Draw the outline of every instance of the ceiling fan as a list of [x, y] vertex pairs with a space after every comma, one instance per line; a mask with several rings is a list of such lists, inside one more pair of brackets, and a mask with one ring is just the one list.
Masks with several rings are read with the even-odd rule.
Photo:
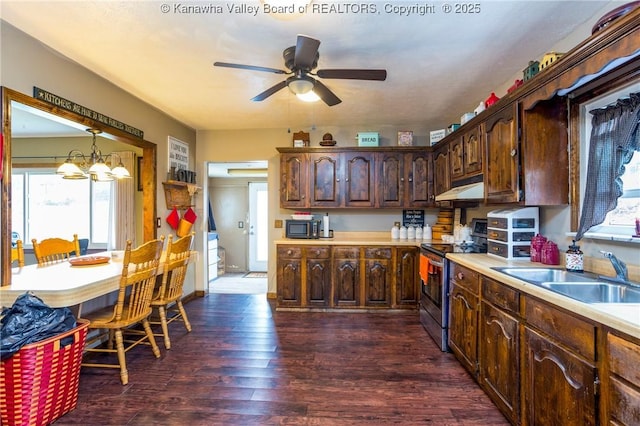
[[253, 98], [252, 101], [262, 101], [287, 86], [294, 94], [304, 94], [312, 91], [329, 106], [334, 106], [342, 101], [329, 88], [313, 76], [326, 79], [344, 79], [385, 81], [387, 73], [384, 69], [323, 69], [312, 72], [316, 67], [319, 57], [318, 48], [321, 41], [302, 35], [298, 35], [296, 46], [287, 47], [283, 52], [284, 64], [289, 71], [266, 67], [220, 62], [215, 62], [214, 66], [243, 69], [289, 75], [287, 79], [271, 87]]

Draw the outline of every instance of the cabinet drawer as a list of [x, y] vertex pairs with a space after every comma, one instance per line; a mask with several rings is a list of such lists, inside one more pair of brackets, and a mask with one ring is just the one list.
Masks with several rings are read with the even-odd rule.
[[607, 348], [609, 360], [609, 367], [611, 372], [620, 376], [632, 383], [640, 383], [640, 346], [610, 333], [607, 333]]
[[356, 247], [334, 247], [333, 252], [333, 257], [343, 259], [358, 259], [360, 250]]
[[311, 247], [305, 247], [305, 253], [307, 257], [317, 259], [326, 259], [330, 258], [331, 252], [330, 247], [326, 246], [321, 247], [313, 246]]
[[526, 322], [542, 331], [554, 339], [591, 362], [595, 361], [595, 326], [588, 322], [547, 304], [541, 301], [530, 297], [525, 297], [525, 314]]
[[519, 293], [517, 290], [485, 277], [482, 277], [482, 295], [483, 299], [500, 308], [515, 314], [519, 316]]
[[487, 238], [500, 241], [507, 242], [509, 241], [508, 236], [508, 232], [506, 231], [497, 230], [493, 229], [488, 229], [487, 234]]
[[377, 247], [372, 247], [368, 248], [365, 248], [364, 253], [364, 257], [368, 259], [374, 258], [381, 259], [379, 258], [389, 259], [391, 258], [392, 248], [383, 247], [385, 248], [380, 247], [376, 248]]
[[450, 270], [450, 274], [451, 280], [461, 287], [462, 287], [472, 292], [476, 297], [479, 293], [480, 276], [477, 272], [462, 266], [455, 263], [451, 263]]
[[302, 247], [294, 246], [277, 246], [277, 254], [278, 258], [302, 258]]
[[488, 218], [488, 222], [487, 226], [490, 227], [498, 228], [503, 229], [507, 229], [508, 227], [508, 219], [506, 218]]
[[[640, 420], [640, 391], [636, 388], [631, 387], [628, 383], [617, 379], [614, 377], [609, 377], [610, 387], [608, 392], [609, 396], [610, 415], [608, 424], [615, 425], [632, 425], [637, 424]], [[613, 419], [619, 422], [612, 422]]]

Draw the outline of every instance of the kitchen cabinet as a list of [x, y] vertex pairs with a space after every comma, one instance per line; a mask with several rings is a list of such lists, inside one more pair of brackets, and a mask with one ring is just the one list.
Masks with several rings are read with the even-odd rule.
[[618, 334], [611, 331], [606, 331], [604, 370], [601, 378], [602, 382], [602, 392], [601, 405], [603, 414], [601, 424], [614, 425], [640, 425], [640, 342], [636, 339]]
[[481, 174], [483, 170], [483, 137], [480, 125], [476, 125], [468, 130], [464, 131], [459, 137], [452, 140], [449, 145], [450, 165], [450, 177], [451, 181], [456, 181], [472, 177]]
[[305, 306], [326, 307], [330, 305], [330, 300], [331, 296], [330, 292], [331, 274], [331, 252], [328, 246], [315, 246], [305, 248], [304, 251], [306, 264], [303, 273], [305, 286], [302, 289], [305, 299]]
[[335, 307], [356, 307], [360, 305], [360, 251], [359, 247], [333, 247], [332, 273], [333, 291], [334, 292], [333, 301]]
[[520, 424], [520, 347], [519, 292], [494, 280], [483, 276], [481, 280], [481, 292], [482, 298], [480, 314], [478, 360], [479, 368], [479, 382], [485, 391], [513, 424]]
[[437, 195], [441, 194], [447, 191], [451, 188], [449, 154], [449, 146], [447, 142], [443, 144], [438, 146], [433, 153], [434, 181], [434, 194]]
[[309, 168], [310, 194], [309, 207], [340, 207], [342, 199], [341, 192], [343, 190], [341, 161], [338, 153], [314, 153], [309, 155]]
[[303, 248], [289, 245], [277, 246], [277, 305], [285, 307], [300, 307], [302, 301], [301, 297], [302, 283], [302, 254]]
[[408, 306], [413, 307], [417, 306], [420, 296], [420, 292], [419, 264], [419, 249], [416, 247], [398, 247], [396, 250], [396, 271], [395, 298], [394, 307]]
[[344, 207], [349, 207], [372, 208], [375, 206], [375, 164], [374, 162], [375, 154], [370, 152], [347, 152], [343, 154], [344, 159], [345, 175], [344, 188]]
[[305, 153], [286, 153], [281, 155], [280, 160], [280, 205], [284, 208], [301, 208], [308, 207], [309, 203], [308, 194], [309, 189], [308, 170], [308, 155]]
[[523, 393], [522, 422], [526, 425], [556, 424], [560, 425], [596, 425], [596, 388], [598, 381], [595, 364], [596, 358], [595, 344], [596, 340], [596, 329], [594, 324], [541, 300], [526, 295], [524, 299], [524, 309], [525, 323], [523, 339], [523, 364], [521, 388]]
[[363, 287], [365, 291], [364, 305], [368, 307], [390, 307], [391, 303], [392, 269], [391, 261], [392, 255], [392, 248], [388, 247], [364, 247], [363, 270]]
[[520, 162], [518, 124], [518, 104], [514, 102], [494, 113], [484, 121], [485, 131], [486, 172], [484, 176], [485, 190], [485, 198], [487, 203], [516, 203], [520, 201], [520, 185], [519, 168]]
[[480, 277], [478, 273], [470, 269], [455, 263], [450, 263], [450, 285], [449, 340], [449, 346], [454, 354], [465, 368], [475, 377], [477, 377], [478, 367], [478, 351], [477, 339], [479, 304], [479, 293]]
[[411, 246], [394, 247], [390, 246], [362, 246], [307, 244], [292, 244], [277, 244], [277, 308], [301, 308], [305, 309], [324, 308], [342, 309], [347, 308], [382, 308], [417, 309], [419, 300], [418, 261], [419, 248]]
[[377, 157], [377, 180], [378, 184], [376, 198], [378, 207], [395, 207], [399, 208], [408, 207], [412, 208], [433, 206], [433, 175], [431, 161], [431, 154], [425, 150], [413, 152], [407, 153], [390, 151], [379, 153]]

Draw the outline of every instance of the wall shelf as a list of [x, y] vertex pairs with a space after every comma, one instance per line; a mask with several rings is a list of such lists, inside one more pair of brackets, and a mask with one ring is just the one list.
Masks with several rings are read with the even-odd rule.
[[169, 180], [171, 181], [161, 182], [164, 188], [166, 205], [167, 209], [171, 210], [175, 208], [179, 210], [183, 210], [195, 206], [192, 202], [192, 197], [200, 188], [194, 184], [178, 181]]

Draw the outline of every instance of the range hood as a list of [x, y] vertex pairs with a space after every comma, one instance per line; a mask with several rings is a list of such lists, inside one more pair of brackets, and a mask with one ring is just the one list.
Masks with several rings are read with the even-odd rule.
[[484, 182], [478, 182], [453, 188], [443, 193], [436, 196], [434, 201], [468, 200], [475, 200], [484, 199]]

